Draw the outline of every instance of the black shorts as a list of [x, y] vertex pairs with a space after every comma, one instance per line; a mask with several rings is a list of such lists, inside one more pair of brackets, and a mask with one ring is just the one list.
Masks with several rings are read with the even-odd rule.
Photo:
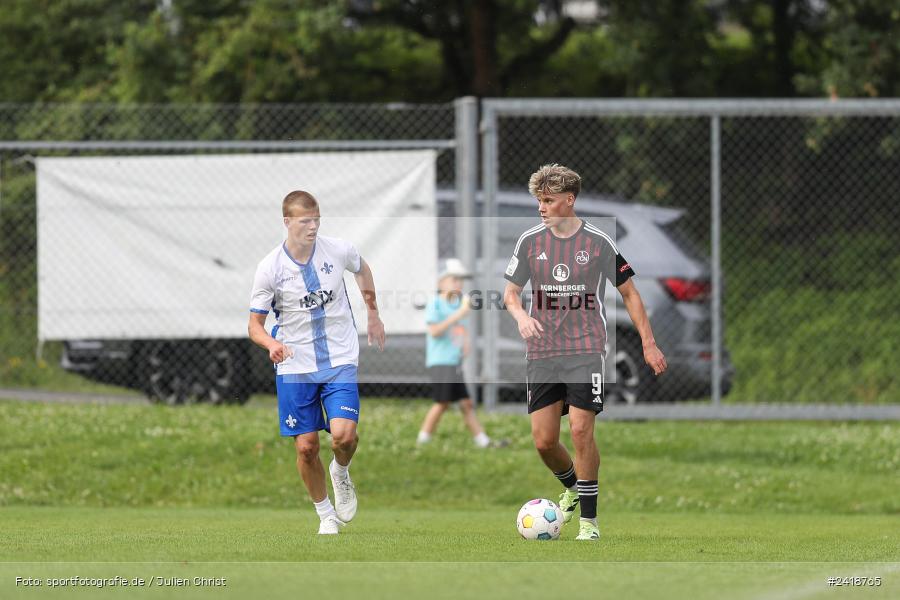
[[465, 384], [460, 366], [446, 365], [432, 366], [427, 368], [431, 379], [434, 401], [440, 403], [451, 402], [470, 397], [469, 393]]
[[529, 414], [535, 411], [563, 400], [563, 414], [567, 414], [569, 405], [599, 413], [603, 410], [605, 366], [603, 354], [581, 354], [528, 360], [526, 385], [528, 409]]

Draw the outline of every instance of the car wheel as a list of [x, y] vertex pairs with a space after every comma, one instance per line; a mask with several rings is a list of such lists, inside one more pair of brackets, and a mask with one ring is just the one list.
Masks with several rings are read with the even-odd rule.
[[199, 342], [161, 342], [150, 345], [146, 355], [146, 392], [151, 401], [172, 406], [185, 404], [204, 403], [212, 404], [245, 403], [249, 395], [240, 383], [245, 375], [243, 356], [240, 350], [223, 341], [210, 340]]
[[641, 347], [631, 336], [620, 335], [616, 341], [616, 351], [614, 357], [616, 376], [615, 383], [610, 384], [606, 399], [611, 404], [622, 403], [632, 405], [641, 402], [656, 400], [657, 383], [651, 369], [645, 364]]

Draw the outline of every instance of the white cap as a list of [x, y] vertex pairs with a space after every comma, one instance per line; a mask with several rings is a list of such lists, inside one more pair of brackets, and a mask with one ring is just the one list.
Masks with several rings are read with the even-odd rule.
[[466, 268], [462, 261], [456, 258], [447, 258], [447, 259], [440, 261], [438, 271], [438, 280], [448, 276], [452, 276], [465, 279], [473, 276]]

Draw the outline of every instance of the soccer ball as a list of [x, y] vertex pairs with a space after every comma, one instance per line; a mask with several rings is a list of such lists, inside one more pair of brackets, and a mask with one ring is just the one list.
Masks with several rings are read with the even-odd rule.
[[517, 528], [523, 538], [531, 540], [554, 540], [559, 537], [563, 523], [563, 513], [557, 504], [547, 499], [533, 499], [523, 505], [518, 514], [516, 522]]

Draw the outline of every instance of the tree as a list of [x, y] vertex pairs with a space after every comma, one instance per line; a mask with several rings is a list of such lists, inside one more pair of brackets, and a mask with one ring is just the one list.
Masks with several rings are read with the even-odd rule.
[[[452, 2], [424, 2], [420, 0], [387, 0], [376, 3], [348, 2], [348, 14], [364, 25], [377, 24], [398, 26], [415, 33], [422, 38], [438, 41], [448, 86], [454, 95], [501, 96], [507, 93], [512, 82], [526, 74], [536, 71], [564, 44], [575, 27], [575, 20], [562, 15], [560, 2], [540, 2], [536, 0], [459, 0]], [[547, 18], [545, 24], [537, 24], [536, 17], [540, 7]]]
[[0, 16], [0, 66], [4, 75], [0, 80], [0, 100], [10, 102], [54, 101], [69, 100], [91, 101], [105, 98], [110, 81], [106, 57], [107, 48], [121, 43], [124, 31], [121, 24], [130, 21], [143, 21], [157, 9], [155, 0], [136, 0], [128, 2], [113, 0], [5, 0]]
[[797, 95], [797, 81], [804, 76], [821, 68], [822, 24], [827, 6], [813, 0], [770, 0], [763, 2], [752, 0], [727, 0], [723, 10], [723, 18], [729, 22], [737, 25], [749, 33], [751, 50], [742, 67], [737, 68], [743, 74], [751, 72], [749, 96], [790, 97]]
[[606, 0], [610, 38], [626, 66], [626, 96], [664, 96], [669, 97], [715, 95], [713, 53], [710, 42], [717, 34], [717, 22], [713, 13], [706, 8], [706, 3], [696, 0]]
[[192, 0], [174, 0], [166, 15], [160, 11], [144, 23], [130, 25], [123, 43], [111, 52], [117, 72], [116, 98], [129, 101], [242, 102], [373, 101], [425, 101], [435, 99], [440, 83], [437, 76], [439, 61], [436, 48], [413, 33], [400, 28], [380, 26], [362, 27], [348, 21], [342, 5], [318, 0], [261, 0], [251, 3], [224, 0], [209, 4]]
[[900, 29], [900, 12], [895, 3], [872, 0], [834, 0], [828, 4], [823, 26], [825, 39], [823, 45], [826, 58], [824, 66], [820, 70], [797, 79], [801, 90], [814, 94], [826, 94], [833, 97], [892, 97], [900, 95], [900, 38], [897, 34]]

